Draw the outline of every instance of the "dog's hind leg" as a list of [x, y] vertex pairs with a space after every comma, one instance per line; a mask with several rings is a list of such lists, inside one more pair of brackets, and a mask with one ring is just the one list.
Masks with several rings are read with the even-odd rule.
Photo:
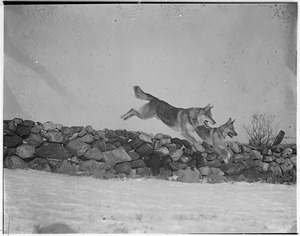
[[151, 107], [150, 103], [147, 103], [138, 110], [140, 111], [137, 111], [134, 109], [133, 108], [131, 109], [125, 114], [120, 117], [125, 120], [126, 120], [134, 116], [136, 116], [141, 119], [148, 119], [154, 117], [156, 113], [156, 110]]

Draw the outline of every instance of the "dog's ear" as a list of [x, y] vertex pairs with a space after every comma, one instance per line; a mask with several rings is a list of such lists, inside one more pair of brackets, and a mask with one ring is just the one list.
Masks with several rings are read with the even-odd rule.
[[214, 107], [212, 106], [208, 109], [210, 110]]
[[232, 125], [235, 121], [235, 118], [231, 123]]
[[231, 123], [231, 119], [230, 117], [226, 123], [228, 124]]
[[210, 109], [210, 104], [209, 104], [204, 108], [206, 112], [207, 111]]

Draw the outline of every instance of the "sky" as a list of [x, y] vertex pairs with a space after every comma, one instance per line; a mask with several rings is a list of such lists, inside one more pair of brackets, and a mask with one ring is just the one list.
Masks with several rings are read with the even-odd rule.
[[159, 119], [140, 120], [136, 116], [124, 122], [120, 117], [131, 108], [139, 109], [146, 101], [136, 99], [133, 92], [133, 86], [138, 85], [145, 91], [177, 107], [185, 108], [194, 107], [204, 107], [209, 103], [213, 105], [212, 114], [217, 126], [224, 124], [229, 118], [236, 119], [235, 125], [238, 136], [233, 139], [240, 142], [248, 142], [248, 137], [242, 125], [250, 124], [251, 115], [256, 112], [276, 115], [275, 124], [279, 124], [278, 130], [286, 131], [286, 137], [296, 137], [296, 48], [297, 4], [222, 4], [218, 3], [204, 4], [155, 4], [109, 4], [23, 5], [4, 6], [4, 104], [3, 119], [10, 119], [17, 117], [43, 122], [50, 121], [68, 126], [77, 125], [92, 125], [94, 129], [124, 129], [155, 134], [160, 133], [168, 134], [174, 137], [181, 137], [179, 133], [166, 126]]

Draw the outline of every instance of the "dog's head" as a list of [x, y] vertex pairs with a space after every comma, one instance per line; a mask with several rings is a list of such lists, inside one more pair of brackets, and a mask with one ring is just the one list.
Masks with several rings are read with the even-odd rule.
[[231, 138], [234, 138], [232, 137], [237, 136], [237, 134], [234, 127], [234, 122], [235, 120], [232, 121], [230, 117], [229, 119], [225, 124], [220, 127], [221, 132], [225, 135], [223, 136], [226, 137], [227, 135]]
[[211, 104], [209, 104], [204, 108], [202, 108], [198, 109], [197, 116], [197, 126], [202, 125], [206, 126], [206, 127], [210, 126], [208, 124], [212, 125], [216, 124], [215, 120], [212, 117], [211, 109], [214, 107], [209, 105]]

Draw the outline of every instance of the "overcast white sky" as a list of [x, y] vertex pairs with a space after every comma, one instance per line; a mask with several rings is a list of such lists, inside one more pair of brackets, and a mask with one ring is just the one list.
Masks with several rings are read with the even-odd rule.
[[135, 98], [132, 87], [137, 84], [145, 91], [158, 97], [177, 107], [203, 107], [210, 103], [214, 106], [212, 112], [218, 126], [224, 123], [231, 117], [236, 120], [237, 141], [247, 142], [247, 136], [242, 127], [242, 123], [249, 123], [251, 115], [257, 111], [276, 115], [276, 122], [280, 122], [279, 129], [283, 129], [288, 137], [296, 137], [296, 41], [297, 5], [293, 4], [252, 4], [104, 4], [82, 5], [47, 5], [5, 6], [4, 57], [4, 119], [11, 119], [17, 117], [43, 122], [50, 120], [65, 125], [91, 125], [96, 129], [110, 128], [115, 129], [139, 130], [155, 134], [159, 132], [180, 136], [157, 119], [141, 120], [135, 117], [125, 122], [119, 117], [131, 108], [139, 108], [144, 102]]

